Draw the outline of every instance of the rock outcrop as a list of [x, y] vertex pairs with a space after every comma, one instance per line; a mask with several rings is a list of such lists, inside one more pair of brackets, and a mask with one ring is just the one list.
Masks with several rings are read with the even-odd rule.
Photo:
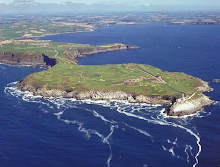
[[[208, 106], [214, 103], [214, 101], [210, 100], [210, 98], [204, 95], [203, 92], [207, 92], [211, 90], [212, 90], [208, 83], [209, 82], [207, 82], [200, 80], [200, 83], [195, 85], [194, 85], [198, 92], [198, 93], [194, 93], [189, 97], [183, 97], [175, 100], [164, 112], [165, 113], [169, 116], [176, 116], [180, 117], [181, 116], [190, 115], [195, 113], [201, 110], [206, 106]], [[202, 93], [199, 93], [200, 91]]]
[[35, 88], [33, 85], [25, 83], [21, 81], [17, 84], [17, 88], [22, 91], [27, 91], [32, 92], [35, 96], [39, 95], [43, 97], [61, 97], [61, 96], [65, 98], [74, 98], [78, 100], [88, 100], [88, 99], [96, 101], [99, 100], [104, 100], [108, 101], [113, 100], [122, 100], [126, 101], [130, 103], [138, 103], [157, 104], [170, 104], [172, 100], [164, 97], [154, 96], [134, 95], [121, 91], [109, 91], [97, 90], [77, 91], [70, 91], [70, 92], [53, 89], [48, 90], [45, 88]]
[[198, 95], [197, 96], [197, 97], [190, 99], [184, 100], [180, 100], [174, 103], [168, 108], [166, 109], [165, 113], [169, 116], [178, 116], [178, 117], [192, 114], [196, 113], [196, 112], [201, 110], [206, 106], [210, 105], [214, 103], [215, 102], [211, 100], [206, 96], [202, 94]]
[[43, 54], [33, 54], [25, 52], [1, 52], [0, 55], [0, 62], [12, 65], [21, 65], [38, 66], [51, 67], [55, 65], [56, 64], [56, 60], [49, 57]]
[[220, 79], [213, 79], [212, 82], [215, 83], [220, 83]]
[[200, 80], [200, 84], [195, 88], [200, 92], [208, 92], [212, 90], [213, 89], [209, 86], [208, 82], [207, 82]]

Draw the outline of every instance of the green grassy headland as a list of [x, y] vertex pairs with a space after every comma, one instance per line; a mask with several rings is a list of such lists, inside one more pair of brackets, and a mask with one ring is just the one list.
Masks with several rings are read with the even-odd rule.
[[[63, 23], [64, 27], [61, 25], [54, 26], [56, 25], [46, 24], [38, 24], [33, 26], [24, 24], [11, 26], [10, 28], [6, 27], [0, 30], [0, 34], [4, 34], [4, 40], [0, 40], [0, 52], [24, 52], [42, 54], [48, 55], [50, 58], [54, 58], [58, 61], [56, 65], [48, 70], [30, 75], [23, 80], [39, 88], [56, 89], [68, 91], [98, 90], [111, 91], [122, 91], [134, 94], [150, 95], [157, 96], [179, 96], [183, 93], [186, 95], [190, 95], [197, 92], [196, 88], [200, 83], [201, 80], [183, 73], [173, 73], [161, 70], [157, 68], [148, 65], [136, 64], [111, 65], [93, 66], [84, 66], [78, 65], [73, 61], [63, 56], [64, 50], [76, 48], [93, 48], [98, 46], [85, 45], [81, 44], [53, 43], [49, 41], [31, 40], [14, 40], [17, 38], [21, 38], [28, 34], [34, 36], [45, 35], [49, 33], [58, 33], [70, 31], [69, 27], [73, 28], [73, 25], [68, 25], [67, 23]], [[108, 44], [97, 47], [108, 48], [118, 44]], [[89, 27], [83, 26], [74, 27], [77, 29], [85, 29]]]

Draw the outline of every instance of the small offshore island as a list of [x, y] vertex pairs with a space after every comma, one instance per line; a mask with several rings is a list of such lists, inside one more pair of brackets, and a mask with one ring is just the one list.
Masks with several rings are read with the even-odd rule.
[[[26, 77], [17, 84], [17, 88], [22, 91], [28, 91], [33, 93], [33, 95], [39, 95], [43, 97], [57, 97], [74, 98], [78, 100], [84, 100], [88, 99], [95, 100], [122, 100], [131, 103], [142, 103], [168, 105], [165, 113], [169, 116], [181, 116], [193, 114], [200, 110], [204, 107], [215, 103], [202, 93], [212, 90], [207, 83], [198, 78], [193, 77], [184, 73], [177, 73], [164, 71], [149, 65], [137, 64], [100, 65], [77, 65], [78, 58], [87, 56], [92, 54], [96, 54], [104, 52], [119, 51], [130, 49], [138, 49], [138, 46], [130, 46], [118, 43], [96, 46], [83, 44], [55, 43], [45, 40], [40, 40], [26, 39], [27, 37], [44, 36], [49, 34], [66, 33], [74, 30], [74, 32], [91, 31], [96, 27], [86, 24], [73, 24], [62, 22], [61, 23], [47, 21], [47, 24], [31, 24], [27, 23], [24, 28], [20, 28], [21, 22], [7, 24], [3, 26], [2, 32], [5, 36], [0, 38], [0, 63], [4, 63], [14, 65], [42, 66], [48, 69], [46, 71], [35, 73]], [[72, 29], [73, 25], [77, 28]]]

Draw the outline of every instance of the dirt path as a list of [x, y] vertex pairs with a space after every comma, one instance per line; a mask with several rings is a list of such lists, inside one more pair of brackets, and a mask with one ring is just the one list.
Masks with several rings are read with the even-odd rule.
[[157, 77], [149, 72], [145, 70], [138, 66], [138, 68], [131, 68], [127, 66], [126, 68], [132, 70], [138, 71], [148, 75], [152, 77], [153, 78], [159, 82], [157, 83], [165, 84], [171, 89], [178, 93], [182, 94], [184, 92], [181, 92], [172, 87], [168, 84], [167, 84], [166, 80], [165, 82], [162, 78]]

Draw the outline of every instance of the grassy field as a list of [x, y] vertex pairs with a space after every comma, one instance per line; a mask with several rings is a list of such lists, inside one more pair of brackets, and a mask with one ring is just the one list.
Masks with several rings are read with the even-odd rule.
[[[57, 57], [62, 57], [62, 53], [66, 50], [70, 48], [83, 48], [94, 47], [96, 46], [92, 46], [83, 44], [79, 44], [57, 43], [53, 43], [49, 41], [30, 40], [7, 40], [9, 41], [4, 41], [0, 42], [0, 52], [29, 52], [36, 53], [45, 54], [51, 57], [52, 58], [54, 58], [55, 54]], [[56, 54], [56, 50], [58, 53], [58, 55], [57, 56]]]
[[[122, 91], [134, 94], [161, 96], [167, 95], [172, 96], [180, 96], [182, 92], [186, 95], [190, 95], [197, 92], [195, 88], [194, 89], [194, 84], [200, 82], [199, 79], [193, 77], [182, 73], [170, 73], [148, 65], [133, 64], [113, 65], [89, 66], [74, 65], [68, 64], [64, 62], [61, 62], [49, 70], [33, 74], [27, 77], [24, 81], [30, 83], [36, 87], [45, 87], [48, 89], [57, 89], [67, 91], [71, 91], [75, 90], [79, 91], [92, 90], [118, 91]], [[146, 74], [144, 71], [148, 71], [148, 72], [157, 76], [161, 76], [165, 83], [159, 83], [155, 78], [150, 75]], [[143, 71], [135, 70], [140, 68], [143, 69]]]
[[90, 25], [84, 24], [71, 23], [66, 23], [62, 22], [62, 23], [49, 20], [44, 20], [44, 22], [37, 22], [33, 23], [25, 22], [20, 22], [4, 24], [0, 24], [0, 41], [2, 41], [14, 39], [26, 38], [43, 36], [51, 34], [56, 34], [70, 32], [89, 31], [94, 29], [95, 28]]
[[57, 89], [67, 91], [72, 91], [74, 90], [78, 91], [93, 90], [116, 91], [122, 91], [137, 95], [142, 94], [142, 95], [165, 96], [171, 96], [180, 97], [183, 92], [187, 96], [197, 92], [195, 85], [199, 84], [201, 80], [198, 79], [183, 73], [170, 73], [148, 65], [136, 64], [111, 65], [93, 66], [84, 66], [78, 65], [74, 62], [62, 56], [64, 51], [70, 48], [80, 48], [101, 47], [108, 48], [119, 44], [111, 44], [99, 46], [94, 46], [81, 44], [53, 43], [49, 41], [27, 40], [11, 40], [1, 42], [0, 43], [1, 47], [0, 52], [24, 52], [44, 54], [48, 55], [49, 57], [57, 59], [57, 65], [45, 71], [33, 74], [24, 79], [24, 82], [27, 82], [37, 88]]

